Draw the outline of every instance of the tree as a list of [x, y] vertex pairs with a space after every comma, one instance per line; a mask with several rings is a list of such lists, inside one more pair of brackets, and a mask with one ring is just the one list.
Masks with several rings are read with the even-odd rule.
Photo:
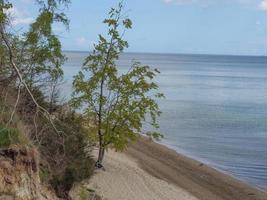
[[[163, 97], [163, 94], [157, 92], [158, 88], [157, 84], [153, 81], [154, 77], [160, 72], [156, 69], [152, 69], [148, 66], [143, 66], [138, 62], [134, 63], [126, 74], [119, 74], [117, 69], [116, 62], [124, 49], [128, 47], [128, 43], [122, 37], [126, 29], [131, 29], [132, 23], [130, 19], [122, 15], [123, 4], [120, 2], [118, 8], [112, 8], [109, 13], [109, 17], [103, 21], [108, 27], [108, 33], [106, 38], [100, 34], [98, 44], [94, 46], [93, 52], [87, 57], [81, 70], [74, 78], [73, 86], [74, 90], [72, 100], [72, 105], [76, 108], [83, 108], [83, 115], [89, 124], [94, 124], [93, 132], [97, 135], [99, 146], [98, 158], [95, 166], [101, 169], [105, 151], [110, 147], [120, 150], [124, 149], [130, 141], [135, 140], [142, 130], [144, 121], [150, 123], [153, 127], [158, 128], [157, 117], [161, 114], [156, 99]], [[159, 139], [162, 135], [157, 132], [148, 132], [146, 134], [153, 138]]]
[[[1, 109], [0, 114], [1, 117], [0, 122], [0, 134], [9, 128], [18, 126], [15, 117], [15, 113], [21, 122], [26, 124], [28, 131], [27, 135], [32, 143], [36, 145], [41, 153], [46, 159], [51, 164], [58, 154], [61, 160], [65, 154], [64, 132], [58, 130], [58, 121], [51, 113], [55, 97], [54, 86], [51, 91], [51, 97], [50, 110], [47, 102], [44, 97], [45, 96], [44, 87], [49, 87], [50, 83], [56, 83], [61, 80], [63, 73], [61, 66], [64, 62], [65, 58], [62, 52], [60, 41], [53, 31], [52, 27], [54, 23], [62, 23], [68, 27], [68, 21], [63, 11], [69, 2], [69, 0], [36, 0], [39, 6], [39, 14], [36, 19], [29, 27], [29, 31], [15, 31], [12, 27], [12, 16], [8, 16], [13, 5], [7, 0], [0, 0], [0, 90], [1, 94], [0, 99], [0, 107], [4, 106], [5, 109]], [[16, 91], [17, 95], [13, 95]]]
[[[63, 12], [65, 7], [69, 2], [69, 0], [35, 0], [39, 6], [38, 16], [34, 22], [24, 29], [16, 30], [16, 27], [12, 27], [12, 17], [9, 12], [13, 5], [7, 0], [0, 0], [0, 139], [0, 147], [5, 147], [11, 144], [19, 144], [18, 147], [22, 146], [38, 148], [40, 163], [40, 178], [42, 183], [50, 184], [55, 190], [59, 197], [65, 199], [70, 199], [68, 192], [74, 182], [83, 180], [91, 175], [93, 163], [85, 149], [88, 151], [88, 140], [86, 137], [86, 128], [82, 126], [80, 116], [76, 115], [66, 105], [58, 104], [58, 85], [61, 80], [63, 73], [61, 66], [65, 60], [58, 37], [53, 30], [55, 23], [62, 23], [68, 27], [68, 20]], [[49, 99], [45, 97], [49, 95]]]
[[[34, 22], [30, 26], [28, 31], [21, 34], [17, 33], [12, 33], [11, 29], [12, 22], [8, 14], [8, 10], [12, 8], [12, 4], [4, 0], [0, 0], [0, 36], [1, 40], [0, 53], [1, 51], [0, 60], [0, 81], [5, 81], [12, 82], [12, 88], [18, 88], [18, 97], [17, 102], [19, 101], [21, 89], [25, 91], [35, 105], [36, 109], [36, 113], [40, 112], [48, 118], [50, 122], [52, 122], [48, 111], [41, 105], [40, 105], [35, 97], [34, 91], [39, 90], [41, 91], [41, 87], [43, 86], [47, 87], [48, 83], [54, 84], [59, 82], [63, 76], [63, 71], [60, 66], [65, 62], [65, 57], [62, 52], [61, 44], [57, 36], [53, 33], [52, 26], [55, 23], [62, 23], [68, 27], [68, 20], [64, 13], [62, 13], [62, 8], [66, 7], [70, 1], [68, 0], [36, 0], [36, 1], [40, 7], [39, 14]], [[51, 90], [51, 95], [55, 91]], [[14, 112], [16, 109], [16, 104], [14, 107]]]
[[[13, 60], [19, 69], [22, 77], [30, 88], [34, 86], [38, 86], [44, 83], [62, 78], [63, 74], [61, 67], [66, 59], [62, 52], [60, 41], [53, 31], [52, 26], [55, 23], [62, 23], [68, 28], [69, 21], [62, 11], [64, 7], [66, 7], [70, 1], [68, 0], [36, 0], [40, 8], [39, 10], [39, 14], [34, 22], [29, 26], [29, 30], [25, 32], [18, 31], [14, 33], [12, 26], [12, 18], [9, 17], [9, 9], [11, 9], [13, 5], [4, 0], [0, 0], [0, 26], [2, 34], [1, 35], [0, 57], [1, 65], [4, 66], [1, 62], [7, 60], [5, 65], [8, 66], [9, 55], [10, 53], [7, 49], [7, 45], [4, 39], [5, 37], [11, 48], [13, 56]], [[16, 71], [11, 67], [9, 67], [9, 71]], [[4, 59], [5, 54], [8, 54], [6, 59]], [[15, 78], [19, 78], [16, 75]]]
[[24, 76], [30, 86], [37, 83], [39, 84], [43, 82], [47, 83], [49, 81], [56, 81], [63, 76], [63, 71], [61, 67], [66, 59], [62, 52], [61, 48], [61, 44], [57, 36], [53, 32], [52, 25], [55, 23], [63, 23], [67, 28], [69, 23], [67, 18], [64, 13], [61, 13], [61, 8], [63, 3], [63, 7], [69, 3], [69, 0], [36, 0], [40, 6], [40, 12], [35, 22], [30, 25], [29, 31], [24, 34], [24, 40], [21, 45], [24, 50], [24, 54], [20, 57], [23, 62], [24, 66], [20, 66], [24, 69]]

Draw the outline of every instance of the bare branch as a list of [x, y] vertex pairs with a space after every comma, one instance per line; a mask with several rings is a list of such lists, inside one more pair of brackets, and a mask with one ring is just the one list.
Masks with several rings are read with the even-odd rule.
[[17, 74], [21, 83], [25, 88], [27, 92], [30, 96], [32, 100], [36, 106], [41, 112], [42, 110], [43, 115], [49, 120], [52, 126], [56, 133], [60, 134], [60, 131], [58, 131], [52, 119], [50, 114], [44, 107], [40, 106], [29, 88], [27, 84], [24, 80], [22, 75], [20, 72], [20, 71], [14, 61], [14, 58], [12, 49], [10, 44], [6, 36], [3, 25], [1, 23], [0, 25], [0, 34], [8, 50], [9, 54], [9, 59], [12, 67], [13, 67]]

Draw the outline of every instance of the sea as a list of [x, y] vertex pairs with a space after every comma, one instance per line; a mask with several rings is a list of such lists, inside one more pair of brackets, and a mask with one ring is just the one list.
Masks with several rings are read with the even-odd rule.
[[[139, 61], [143, 64], [159, 69], [161, 73], [156, 78], [160, 91], [164, 93], [165, 99], [158, 101], [162, 114], [159, 120], [160, 124], [160, 132], [164, 134], [164, 138], [161, 143], [181, 153], [198, 160], [239, 179], [249, 184], [267, 191], [267, 57], [260, 56], [199, 55], [179, 54], [125, 53], [123, 53], [117, 63], [120, 74], [126, 72], [134, 61]], [[80, 69], [88, 52], [73, 52], [69, 51], [65, 53], [68, 59], [63, 68], [65, 73], [63, 94], [66, 100], [70, 98], [73, 77]]]

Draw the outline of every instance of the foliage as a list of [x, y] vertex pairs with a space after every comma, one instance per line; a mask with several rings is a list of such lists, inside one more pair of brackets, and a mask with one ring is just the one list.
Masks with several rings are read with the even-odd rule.
[[[59, 120], [57, 125], [60, 130], [64, 132], [64, 147], [65, 151], [58, 155], [61, 158], [63, 158], [60, 163], [56, 162], [52, 158], [49, 162], [50, 176], [43, 176], [47, 179], [42, 181], [49, 182], [53, 187], [59, 196], [64, 198], [68, 195], [67, 193], [75, 182], [79, 182], [90, 177], [93, 173], [94, 167], [94, 162], [92, 158], [87, 154], [86, 149], [89, 148], [87, 138], [87, 129], [86, 131], [82, 124], [82, 119], [74, 113], [69, 111], [63, 111], [57, 110], [57, 113], [59, 113]], [[55, 154], [58, 150], [57, 151], [58, 146], [54, 141], [56, 140], [49, 140], [49, 138], [45, 138], [43, 142], [46, 144], [50, 143], [54, 143], [56, 145], [50, 145], [50, 148], [40, 149], [49, 154]], [[62, 110], [66, 110], [67, 108], [61, 107]], [[44, 171], [48, 169], [44, 169]]]
[[[66, 16], [62, 11], [67, 6], [70, 1], [68, 0], [36, 0], [40, 8], [39, 10], [39, 14], [34, 22], [30, 26], [28, 31], [24, 32], [13, 32], [11, 20], [7, 14], [9, 10], [13, 5], [3, 0], [0, 3], [0, 14], [2, 20], [0, 21], [1, 29], [4, 30], [12, 48], [13, 58], [24, 80], [28, 85], [29, 87], [36, 86], [40, 87], [45, 86], [49, 82], [55, 82], [62, 79], [63, 71], [61, 68], [66, 59], [62, 52], [61, 44], [58, 38], [53, 31], [52, 26], [56, 23], [62, 23], [68, 28], [69, 21]], [[0, 59], [0, 71], [9, 75], [8, 79], [15, 79], [19, 78], [15, 74], [12, 68], [8, 67], [9, 63], [8, 52], [4, 44], [1, 41], [0, 50], [1, 54]]]
[[1, 0], [0, 1], [0, 23], [7, 23], [7, 15], [5, 11], [11, 8], [12, 8], [12, 4], [7, 1]]
[[[117, 150], [123, 150], [127, 145], [129, 141], [136, 139], [141, 131], [144, 121], [149, 123], [156, 128], [158, 128], [157, 118], [160, 114], [159, 108], [155, 99], [164, 96], [157, 92], [158, 86], [153, 80], [159, 72], [157, 69], [152, 69], [148, 66], [142, 66], [139, 62], [135, 62], [126, 74], [119, 75], [117, 68], [116, 62], [124, 49], [128, 47], [127, 41], [121, 38], [125, 29], [129, 29], [133, 26], [131, 20], [122, 16], [122, 10], [123, 6], [120, 2], [118, 9], [112, 8], [109, 13], [109, 17], [103, 21], [108, 27], [108, 34], [107, 38], [99, 34], [99, 40], [92, 53], [87, 57], [82, 69], [74, 78], [73, 86], [75, 90], [73, 94], [72, 105], [76, 108], [84, 108], [83, 116], [88, 119], [88, 124], [92, 123], [96, 125], [92, 130], [99, 138], [100, 149], [105, 149], [109, 147], [113, 147]], [[149, 135], [155, 138], [161, 137], [161, 133], [154, 133]]]
[[23, 134], [16, 128], [6, 128], [5, 126], [1, 125], [0, 126], [0, 147], [8, 147], [12, 144], [27, 144], [27, 141]]
[[20, 62], [20, 67], [24, 72], [24, 78], [30, 86], [34, 85], [47, 87], [47, 83], [52, 82], [58, 82], [58, 80], [62, 80], [63, 75], [63, 71], [61, 68], [66, 59], [62, 52], [61, 44], [57, 36], [53, 33], [52, 26], [55, 23], [63, 23], [68, 29], [68, 20], [63, 12], [61, 13], [60, 5], [68, 1], [54, 0], [47, 1], [38, 1], [39, 5], [41, 6], [39, 15], [34, 22], [30, 25], [29, 31], [23, 34], [23, 39], [19, 45], [19, 47], [23, 47], [24, 51], [19, 58], [23, 62]]
[[[66, 8], [70, 2], [69, 0], [35, 0], [39, 8], [39, 13], [36, 19], [25, 32], [21, 31], [15, 32], [12, 26], [12, 20], [7, 14], [12, 5], [6, 0], [0, 0], [0, 26], [1, 30], [0, 51], [0, 123], [4, 125], [0, 127], [0, 146], [8, 146], [9, 144], [23, 141], [20, 137], [24, 135], [16, 124], [17, 119], [23, 123], [27, 129], [27, 134], [30, 138], [30, 142], [36, 146], [41, 154], [40, 167], [40, 176], [42, 181], [46, 183], [51, 183], [59, 196], [67, 197], [67, 193], [74, 181], [80, 181], [91, 176], [93, 172], [93, 164], [92, 160], [85, 151], [88, 143], [86, 133], [78, 116], [72, 116], [72, 112], [60, 113], [66, 108], [62, 105], [58, 105], [56, 100], [57, 94], [56, 87], [63, 77], [63, 71], [61, 67], [66, 59], [62, 51], [62, 47], [59, 39], [53, 30], [55, 23], [61, 23], [68, 29], [69, 21], [64, 12], [64, 8]], [[53, 125], [61, 131], [55, 132], [54, 127], [46, 116], [40, 115], [39, 108], [33, 100], [32, 95], [39, 105], [53, 114]], [[29, 88], [30, 93], [24, 83], [18, 91], [18, 86], [21, 81], [19, 77], [20, 72], [23, 80]], [[10, 127], [6, 125], [13, 111], [16, 111]], [[18, 69], [19, 73], [12, 66], [12, 61]], [[9, 45], [2, 39], [6, 37]], [[47, 95], [51, 97], [48, 103]], [[15, 105], [16, 97], [19, 102]], [[45, 88], [50, 90], [45, 92]]]
[[[5, 67], [7, 56], [6, 51], [3, 44], [2, 39], [0, 42], [0, 81], [4, 81], [2, 80], [6, 78], [4, 77], [7, 76], [8, 71], [6, 67]], [[2, 0], [0, 0], [0, 27], [5, 26], [8, 20], [8, 17], [6, 12], [5, 11], [12, 8], [12, 4], [9, 3]]]

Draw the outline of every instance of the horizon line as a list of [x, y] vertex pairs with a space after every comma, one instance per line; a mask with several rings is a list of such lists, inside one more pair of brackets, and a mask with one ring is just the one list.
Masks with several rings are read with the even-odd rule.
[[[227, 56], [232, 57], [236, 56], [241, 57], [267, 57], [267, 55], [256, 55], [240, 54], [218, 54], [202, 53], [174, 53], [158, 52], [141, 52], [143, 51], [137, 52], [126, 52], [128, 51], [122, 53], [131, 54], [154, 54], [177, 55], [188, 55], [205, 56]], [[88, 53], [93, 51], [79, 50], [61, 50], [64, 52], [71, 52]]]

